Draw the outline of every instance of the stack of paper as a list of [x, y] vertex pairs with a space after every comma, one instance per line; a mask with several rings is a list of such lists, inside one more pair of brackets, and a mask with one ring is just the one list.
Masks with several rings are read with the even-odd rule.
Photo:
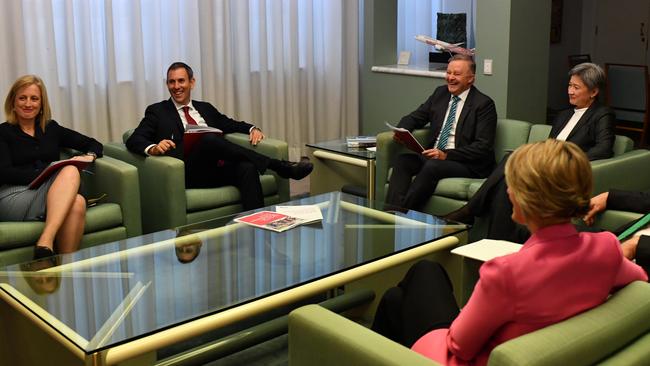
[[371, 147], [376, 146], [376, 136], [352, 136], [350, 137], [346, 137], [346, 141], [347, 147], [356, 148], [367, 147]]
[[501, 240], [483, 239], [472, 243], [452, 249], [451, 253], [459, 255], [481, 261], [487, 261], [497, 257], [514, 253], [519, 251], [522, 246], [522, 244]]

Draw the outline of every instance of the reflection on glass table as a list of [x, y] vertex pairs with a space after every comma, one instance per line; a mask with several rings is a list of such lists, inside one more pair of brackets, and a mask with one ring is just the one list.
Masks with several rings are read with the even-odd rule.
[[88, 355], [175, 326], [276, 294], [410, 249], [465, 230], [466, 226], [447, 223], [441, 219], [417, 212], [398, 214], [370, 208], [377, 204], [358, 197], [335, 192], [289, 202], [282, 205], [316, 204], [322, 209], [323, 221], [297, 227], [281, 233], [260, 229], [233, 221], [239, 214], [85, 249], [75, 253], [54, 258], [44, 263], [37, 262], [0, 268], [0, 286], [3, 291], [34, 313]]

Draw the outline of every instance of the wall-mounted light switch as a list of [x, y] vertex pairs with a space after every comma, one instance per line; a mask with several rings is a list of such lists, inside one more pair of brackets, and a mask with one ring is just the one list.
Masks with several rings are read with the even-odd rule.
[[483, 71], [484, 75], [492, 75], [493, 73], [493, 67], [492, 69], [493, 64], [493, 60], [491, 59], [485, 59], [484, 62], [483, 67]]

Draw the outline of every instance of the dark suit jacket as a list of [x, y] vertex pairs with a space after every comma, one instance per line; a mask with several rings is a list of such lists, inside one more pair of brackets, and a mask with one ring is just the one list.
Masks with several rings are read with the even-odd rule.
[[[482, 93], [472, 85], [465, 102], [457, 123], [455, 138], [455, 148], [445, 150], [448, 160], [460, 162], [467, 165], [474, 173], [480, 176], [487, 176], [495, 165], [494, 144], [497, 117], [495, 105], [491, 98]], [[414, 111], [400, 120], [399, 126], [411, 131], [422, 128], [428, 123], [431, 131], [430, 138], [425, 147], [432, 148], [442, 128], [451, 96], [446, 86], [439, 86], [427, 100]]]
[[[169, 139], [175, 142], [176, 148], [168, 151], [167, 155], [183, 159], [183, 140], [184, 128], [180, 117], [173, 102], [169, 99], [158, 103], [153, 104], [147, 107], [144, 117], [129, 139], [126, 141], [126, 145], [129, 150], [140, 155], [146, 155], [144, 151], [147, 146], [158, 143], [164, 139]], [[248, 134], [253, 125], [245, 122], [236, 121], [221, 113], [213, 106], [210, 103], [192, 100], [193, 105], [209, 126], [221, 129], [225, 134], [236, 132], [244, 133]]]
[[[644, 192], [635, 192], [616, 190], [610, 190], [606, 206], [609, 209], [636, 212], [646, 214], [650, 212], [650, 193]], [[650, 236], [641, 235], [636, 253], [636, 262], [645, 269], [647, 273], [650, 273]], [[617, 230], [621, 232], [639, 220], [636, 220]]]
[[96, 140], [59, 125], [56, 121], [52, 120], [47, 124], [44, 133], [40, 128], [37, 120], [34, 137], [30, 136], [22, 131], [18, 125], [5, 122], [0, 125], [0, 186], [4, 184], [21, 185], [27, 185], [35, 178], [52, 162], [60, 159], [61, 148], [72, 148], [84, 152], [94, 152], [98, 157], [102, 157], [103, 145]]
[[[597, 103], [593, 103], [586, 111], [568, 136], [567, 140], [576, 144], [586, 153], [589, 160], [593, 160], [609, 158], [613, 155], [612, 149], [615, 138], [614, 125], [615, 127], [615, 114], [609, 107], [601, 105]], [[568, 109], [560, 113], [555, 119], [549, 137], [554, 138], [559, 134], [566, 125], [574, 113], [574, 109]]]

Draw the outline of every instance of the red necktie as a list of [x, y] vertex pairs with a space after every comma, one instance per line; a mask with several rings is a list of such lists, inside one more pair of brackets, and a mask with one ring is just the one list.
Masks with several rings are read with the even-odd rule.
[[189, 106], [184, 106], [183, 109], [187, 123], [191, 125], [198, 125], [198, 123], [193, 119], [189, 113]]
[[[189, 106], [184, 106], [183, 109], [187, 123], [191, 125], [198, 125], [198, 123], [193, 119], [189, 113]], [[220, 159], [217, 162], [217, 167], [221, 167], [224, 166], [225, 161]]]

